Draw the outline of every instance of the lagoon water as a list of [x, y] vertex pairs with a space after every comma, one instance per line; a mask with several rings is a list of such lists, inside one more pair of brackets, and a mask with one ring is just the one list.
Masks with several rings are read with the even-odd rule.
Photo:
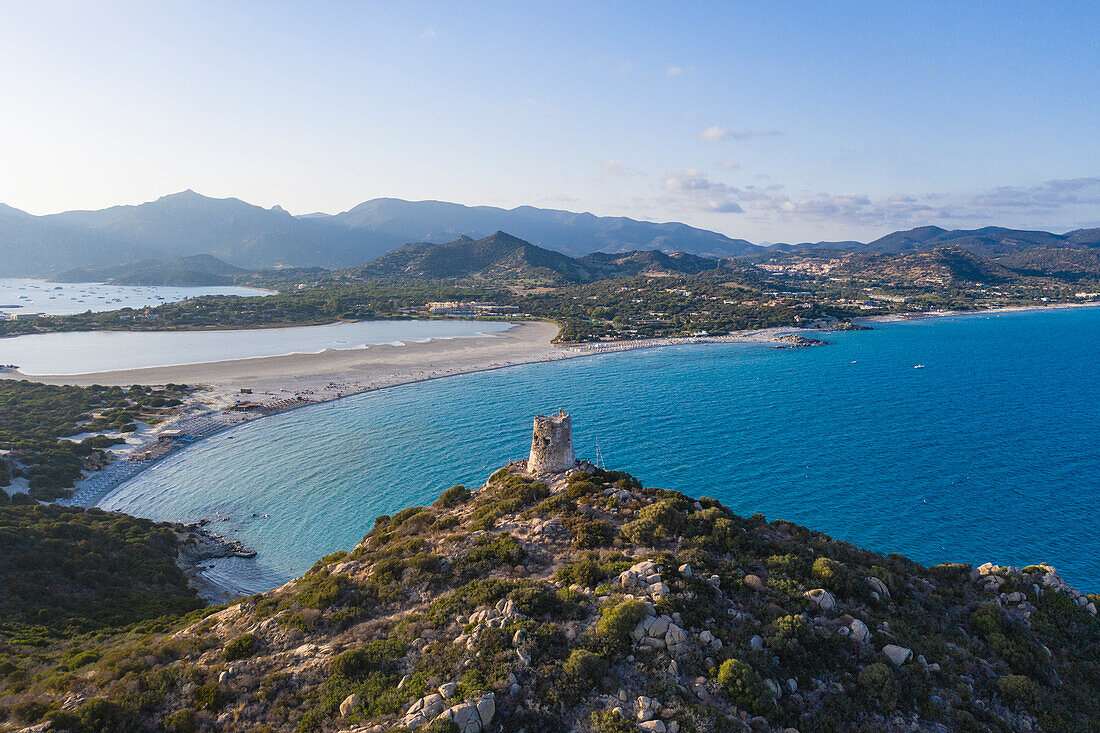
[[117, 490], [102, 505], [148, 517], [186, 521], [229, 517], [213, 527], [259, 551], [258, 559], [222, 561], [214, 575], [247, 591], [262, 590], [306, 571], [318, 557], [338, 549], [349, 549], [370, 529], [376, 516], [433, 500], [455, 482], [477, 487], [496, 468], [527, 453], [532, 414], [563, 407], [572, 412], [579, 457], [602, 456], [605, 467], [628, 470], [648, 484], [719, 498], [740, 513], [788, 519], [877, 551], [902, 553], [927, 564], [951, 561], [1021, 564], [1049, 560], [1072, 582], [1089, 591], [1100, 590], [1100, 308], [966, 316], [878, 325], [874, 331], [828, 334], [825, 348], [787, 350], [747, 344], [704, 345], [644, 350], [517, 367], [399, 387], [270, 417], [209, 439], [168, 459]]
[[269, 291], [243, 287], [119, 286], [97, 283], [62, 283], [32, 279], [0, 278], [0, 314], [19, 313], [36, 313], [59, 315], [114, 310], [128, 307], [138, 309], [205, 295], [224, 295], [247, 296], [262, 295]]
[[317, 326], [217, 331], [109, 331], [48, 333], [0, 339], [0, 364], [16, 364], [23, 374], [35, 376], [84, 374], [97, 372], [202, 363], [284, 355], [319, 353], [328, 349], [339, 350], [359, 349], [371, 345], [424, 342], [434, 339], [481, 337], [504, 331], [512, 326], [506, 322], [387, 320], [344, 323]]

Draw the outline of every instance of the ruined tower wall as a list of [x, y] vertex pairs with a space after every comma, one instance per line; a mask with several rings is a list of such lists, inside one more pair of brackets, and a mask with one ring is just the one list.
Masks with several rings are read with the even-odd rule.
[[559, 409], [559, 413], [548, 416], [537, 415], [534, 419], [532, 443], [527, 465], [528, 472], [532, 474], [556, 473], [570, 469], [576, 466], [572, 437], [571, 416]]

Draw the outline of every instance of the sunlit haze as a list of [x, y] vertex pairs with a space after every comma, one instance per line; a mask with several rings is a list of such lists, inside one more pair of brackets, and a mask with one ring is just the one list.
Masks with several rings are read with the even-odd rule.
[[923, 223], [965, 229], [990, 224], [1057, 231], [1100, 225], [1100, 97], [1099, 6], [1082, 3], [726, 3], [692, 4], [580, 3], [400, 3], [6, 2], [1, 27], [0, 201], [35, 214], [142, 202], [183, 189], [301, 212], [337, 212], [378, 196], [512, 207], [526, 205], [688, 223], [759, 242], [867, 238]]

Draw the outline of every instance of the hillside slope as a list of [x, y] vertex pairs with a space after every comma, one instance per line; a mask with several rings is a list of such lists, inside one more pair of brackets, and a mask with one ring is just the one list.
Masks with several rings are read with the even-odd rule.
[[611, 254], [595, 253], [576, 258], [539, 247], [505, 232], [498, 232], [477, 241], [464, 236], [443, 244], [420, 242], [403, 246], [360, 267], [350, 269], [345, 273], [353, 278], [474, 279], [500, 281], [514, 281], [532, 280], [559, 283], [583, 283], [603, 279], [650, 275], [658, 276], [692, 274], [718, 269], [722, 264], [720, 260], [683, 253], [668, 254], [655, 250]]
[[1100, 713], [1100, 631], [1095, 602], [1065, 585], [1051, 568], [948, 565], [926, 568], [897, 555], [881, 556], [786, 522], [739, 517], [716, 501], [643, 486], [627, 474], [586, 468], [535, 480], [518, 463], [499, 470], [475, 493], [455, 486], [430, 507], [414, 507], [380, 519], [355, 550], [326, 556], [301, 579], [226, 608], [170, 634], [126, 642], [88, 640], [86, 650], [102, 656], [57, 688], [58, 669], [32, 660], [0, 689], [0, 705], [54, 719], [54, 730], [137, 730], [148, 724], [173, 731], [430, 731], [588, 732], [819, 731], [950, 731], [1094, 730]]
[[451, 242], [440, 244], [423, 242], [407, 245], [382, 256], [362, 267], [352, 269], [349, 274], [361, 278], [382, 277], [443, 279], [466, 278], [493, 280], [535, 280], [575, 282], [586, 282], [596, 278], [595, 272], [579, 261], [561, 253], [538, 247], [507, 233], [500, 231], [476, 241], [468, 237], [461, 237]]
[[66, 270], [52, 277], [60, 282], [99, 282], [118, 285], [212, 286], [233, 284], [237, 278], [250, 274], [248, 270], [232, 266], [211, 255], [199, 254], [166, 262], [159, 260], [148, 260], [125, 265], [117, 265], [94, 268], [75, 268]]

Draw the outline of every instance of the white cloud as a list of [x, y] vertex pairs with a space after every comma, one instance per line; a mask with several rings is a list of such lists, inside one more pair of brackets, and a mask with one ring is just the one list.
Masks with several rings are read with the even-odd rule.
[[697, 73], [698, 70], [693, 66], [682, 66], [674, 65], [668, 67], [665, 71], [665, 76], [671, 78]]
[[862, 193], [817, 194], [795, 200], [784, 192], [784, 186], [775, 183], [764, 187], [753, 186], [739, 187], [712, 181], [700, 169], [690, 168], [669, 174], [662, 180], [662, 188], [672, 194], [672, 204], [686, 210], [717, 213], [734, 213], [753, 212], [773, 215], [779, 218], [824, 221], [834, 220], [852, 224], [881, 224], [912, 225], [928, 217], [949, 218], [953, 215], [946, 209], [923, 202], [912, 196], [898, 196], [876, 199]]
[[877, 198], [861, 193], [828, 194], [820, 193], [796, 200], [786, 196], [780, 187], [768, 186], [768, 196], [746, 205], [753, 209], [777, 211], [780, 215], [819, 221], [837, 221], [848, 224], [904, 227], [925, 225], [934, 222], [958, 221], [963, 227], [978, 222], [992, 222], [1008, 226], [1021, 226], [1038, 229], [1059, 229], [1051, 222], [1056, 219], [1080, 221], [1079, 215], [1093, 215], [1100, 202], [1100, 177], [1051, 180], [1031, 186], [998, 188], [979, 194], [951, 193], [899, 194]]
[[671, 173], [666, 176], [662, 185], [665, 190], [675, 193], [677, 205], [688, 210], [718, 213], [740, 213], [744, 210], [737, 202], [738, 189], [724, 184], [710, 181], [699, 169], [692, 168], [675, 173]]
[[436, 31], [433, 26], [429, 26], [424, 29], [420, 35], [420, 41], [429, 41], [435, 39], [438, 35]]
[[1029, 187], [998, 187], [992, 191], [973, 197], [972, 202], [975, 206], [1001, 209], [1006, 208], [1014, 208], [1032, 212], [1036, 212], [1068, 206], [1100, 204], [1100, 178], [1092, 177], [1051, 180]]
[[709, 142], [720, 142], [729, 139], [741, 140], [756, 137], [768, 137], [781, 135], [780, 131], [773, 129], [766, 129], [759, 126], [751, 128], [739, 130], [734, 130], [728, 129], [718, 126], [710, 126], [699, 133], [699, 138], [704, 141]]
[[726, 159], [722, 159], [715, 162], [716, 167], [724, 171], [731, 171], [738, 170], [742, 167], [740, 164], [732, 160]]
[[782, 184], [772, 183], [740, 187], [710, 180], [698, 167], [665, 174], [660, 183], [664, 193], [658, 200], [659, 204], [683, 211], [709, 213], [746, 213], [751, 219], [839, 225], [843, 229], [903, 229], [936, 223], [963, 228], [989, 223], [1025, 228], [1053, 230], [1088, 227], [1095, 220], [1100, 202], [1100, 177], [1051, 180], [1031, 186], [1001, 187], [982, 193], [929, 193], [874, 196], [859, 192], [821, 192], [798, 196], [792, 196]]
[[731, 131], [725, 129], [717, 126], [712, 126], [703, 130], [699, 135], [700, 139], [710, 142], [719, 142], [724, 140], [731, 135]]

